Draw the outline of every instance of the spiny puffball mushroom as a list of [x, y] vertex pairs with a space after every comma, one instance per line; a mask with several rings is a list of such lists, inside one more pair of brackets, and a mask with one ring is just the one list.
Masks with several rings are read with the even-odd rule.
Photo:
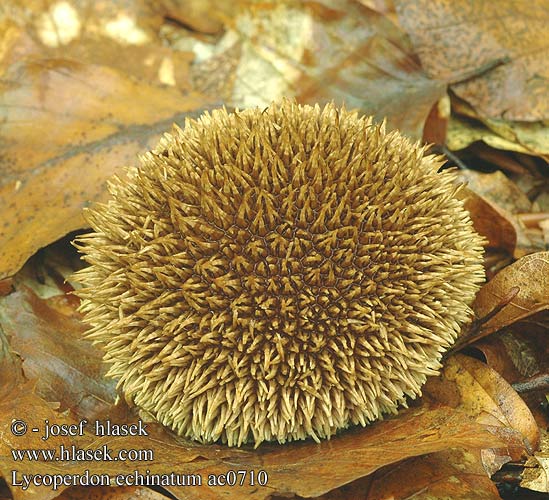
[[91, 327], [88, 336], [104, 347], [104, 357], [126, 398], [180, 435], [205, 443], [219, 441], [235, 446], [254, 442], [328, 438], [338, 430], [354, 424], [366, 425], [418, 395], [427, 376], [437, 374], [442, 354], [456, 340], [462, 324], [471, 318], [470, 305], [484, 278], [482, 241], [458, 197], [455, 173], [440, 170], [442, 158], [424, 154], [426, 149], [366, 118], [329, 104], [322, 108], [284, 100], [269, 107], [228, 113], [219, 109], [165, 135], [156, 149], [143, 155], [141, 167], [128, 170], [127, 179], [115, 178], [110, 185], [111, 200], [88, 211], [87, 218], [94, 232], [80, 237], [78, 244], [90, 266], [79, 272], [81, 309]]

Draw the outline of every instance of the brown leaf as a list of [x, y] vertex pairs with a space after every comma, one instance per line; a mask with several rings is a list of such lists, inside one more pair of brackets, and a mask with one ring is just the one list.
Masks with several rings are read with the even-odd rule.
[[[474, 215], [480, 223], [478, 229], [480, 233], [488, 236], [489, 241], [499, 245], [516, 258], [547, 249], [540, 229], [528, 229], [523, 222], [522, 214], [533, 212], [533, 205], [526, 195], [516, 184], [500, 171], [489, 174], [482, 173], [471, 170], [462, 170], [459, 174], [460, 180], [467, 182], [470, 191], [474, 192], [487, 203], [481, 203], [479, 199], [476, 207], [474, 198], [469, 202]], [[490, 225], [490, 219], [494, 221]], [[494, 248], [493, 243], [489, 247]]]
[[323, 103], [331, 100], [367, 114], [373, 114], [379, 120], [386, 118], [390, 127], [397, 128], [417, 139], [421, 138], [424, 125], [432, 106], [447, 94], [443, 82], [428, 78], [415, 57], [405, 33], [382, 14], [366, 7], [356, 0], [345, 0], [341, 2], [294, 2], [287, 0], [278, 2], [252, 2], [253, 8], [249, 8], [249, 2], [241, 2], [241, 7], [229, 25], [230, 31], [212, 50], [215, 56], [196, 63], [194, 70], [195, 81], [224, 81], [226, 88], [212, 87], [212, 92], [223, 95], [231, 105], [242, 107], [263, 106], [282, 96], [294, 96], [302, 103]]
[[511, 302], [507, 305], [491, 319], [482, 325], [480, 332], [471, 339], [467, 339], [468, 343], [488, 335], [538, 312], [549, 309], [549, 252], [538, 252], [524, 257], [502, 270], [489, 282], [482, 287], [476, 297], [473, 307], [477, 318], [482, 318], [498, 307], [502, 300], [510, 293], [513, 288], [519, 288], [518, 292]]
[[[92, 423], [84, 436], [51, 438], [46, 443], [33, 433], [18, 437], [12, 435], [9, 426], [13, 418], [23, 418], [31, 428], [36, 427], [43, 431], [45, 420], [57, 424], [77, 424], [79, 419], [70, 414], [57, 412], [29, 385], [8, 377], [3, 379], [0, 398], [0, 469], [7, 478], [15, 468], [20, 473], [81, 473], [87, 468], [92, 473], [126, 474], [136, 470], [143, 474], [147, 469], [154, 473], [201, 474], [205, 483], [210, 474], [226, 474], [228, 470], [266, 471], [269, 477], [268, 488], [248, 485], [237, 488], [196, 487], [170, 488], [179, 496], [193, 499], [216, 498], [220, 491], [229, 498], [241, 499], [244, 494], [260, 500], [275, 492], [282, 494], [295, 493], [307, 496], [319, 495], [391, 463], [410, 457], [458, 446], [469, 448], [501, 446], [501, 438], [485, 432], [487, 427], [470, 421], [465, 413], [448, 408], [425, 405], [414, 410], [403, 411], [397, 417], [374, 424], [364, 429], [357, 428], [318, 445], [311, 442], [262, 446], [258, 450], [228, 448], [224, 446], [203, 446], [181, 440], [166, 432], [158, 424], [148, 424], [150, 435], [124, 438], [97, 437], [91, 432]], [[91, 354], [86, 360], [80, 359], [78, 367], [67, 371], [64, 364], [73, 358], [72, 350], [78, 353], [83, 342], [76, 335], [82, 328], [48, 307], [48, 302], [38, 298], [28, 291], [19, 291], [4, 299], [8, 303], [8, 329], [27, 330], [17, 336], [34, 336], [33, 347], [20, 343], [26, 350], [23, 362], [31, 365], [39, 363], [41, 359], [50, 359], [51, 367], [45, 375], [46, 380], [59, 376], [66, 385], [59, 385], [56, 400], [71, 399], [76, 394], [85, 399], [94, 388], [93, 384], [80, 383], [74, 376], [78, 370], [97, 370], [99, 359]], [[125, 448], [154, 450], [154, 460], [147, 462], [63, 462], [63, 468], [56, 462], [13, 462], [10, 449], [57, 448], [61, 445], [97, 449], [106, 444], [114, 451]], [[128, 423], [136, 421], [129, 413], [125, 417], [114, 408], [109, 412], [113, 423]], [[26, 498], [29, 493], [13, 487], [15, 498]], [[52, 498], [52, 490], [39, 488], [41, 498]], [[9, 320], [15, 313], [21, 316], [16, 328]], [[26, 312], [25, 298], [32, 310]], [[55, 341], [48, 337], [57, 332]]]
[[165, 16], [175, 20], [197, 31], [210, 34], [215, 34], [221, 32], [224, 26], [224, 21], [230, 14], [236, 2], [230, 2], [215, 0], [162, 0], [157, 4], [160, 4]]
[[413, 498], [429, 500], [443, 498], [470, 500], [500, 498], [490, 476], [512, 457], [519, 458], [524, 448], [521, 442], [523, 433], [529, 434], [531, 439], [536, 437], [537, 429], [527, 408], [510, 386], [501, 380], [496, 372], [477, 360], [459, 355], [448, 359], [440, 377], [430, 379], [425, 387], [426, 399], [433, 397], [435, 401], [452, 406], [477, 420], [496, 424], [493, 430], [499, 429], [500, 434], [507, 444], [507, 448], [481, 450], [472, 448], [445, 450], [409, 459], [383, 467], [372, 474], [321, 496], [318, 500], [346, 500], [350, 498], [362, 498], [366, 500], [378, 500], [391, 498], [395, 500]]
[[401, 23], [410, 35], [423, 66], [432, 77], [452, 83], [452, 89], [457, 95], [466, 100], [481, 114], [489, 117], [528, 121], [542, 120], [549, 117], [549, 101], [546, 97], [549, 77], [549, 71], [546, 61], [546, 27], [549, 21], [547, 5], [544, 0], [532, 0], [527, 6], [520, 0], [507, 0], [499, 2], [484, 0], [473, 2], [466, 0], [451, 1], [445, 0], [396, 0], [397, 13]]
[[30, 289], [24, 288], [13, 293], [0, 302], [0, 317], [3, 329], [9, 340], [11, 347], [21, 357], [23, 371], [26, 378], [37, 382], [36, 393], [47, 401], [59, 402], [62, 410], [69, 409], [90, 419], [112, 407], [116, 396], [113, 382], [104, 378], [106, 370], [101, 362], [102, 353], [81, 337], [85, 328], [78, 315], [57, 297], [46, 300], [39, 299]]
[[[376, 470], [383, 465], [401, 460], [405, 456], [416, 456], [430, 453], [426, 450], [438, 442], [439, 450], [455, 447], [477, 448], [486, 447], [487, 439], [479, 432], [475, 438], [465, 436], [473, 430], [468, 423], [461, 427], [468, 420], [466, 415], [458, 411], [448, 413], [445, 407], [433, 409], [420, 408], [419, 410], [402, 412], [397, 418], [377, 423], [366, 428], [345, 433], [331, 442], [326, 442], [316, 446], [288, 446], [273, 448], [260, 458], [264, 466], [269, 466], [270, 473], [279, 485], [277, 489], [278, 493], [287, 493], [292, 492], [302, 496], [317, 496], [333, 488]], [[457, 426], [462, 428], [450, 432], [449, 426]], [[449, 418], [453, 423], [443, 420]]]
[[482, 141], [496, 150], [513, 151], [539, 156], [549, 162], [549, 139], [548, 128], [549, 124], [547, 120], [536, 122], [522, 122], [490, 118], [480, 115], [466, 102], [456, 97], [452, 101], [452, 114], [448, 127], [447, 146], [453, 150], [462, 149], [477, 141]]
[[389, 126], [417, 138], [421, 138], [423, 129], [431, 108], [446, 95], [445, 86], [439, 81], [427, 78], [417, 61], [403, 32], [381, 15], [365, 8], [355, 1], [345, 1], [336, 12], [326, 7], [313, 9], [314, 24], [312, 45], [306, 48], [305, 70], [295, 83], [299, 91], [297, 96], [300, 101], [311, 103], [322, 102], [334, 99], [338, 102], [345, 102], [347, 106], [359, 108], [362, 112], [373, 115], [379, 119], [387, 118]]
[[[42, 440], [46, 420], [51, 424], [68, 427], [79, 423], [79, 419], [70, 414], [57, 412], [35, 393], [31, 383], [15, 385], [0, 385], [0, 471], [10, 486], [15, 500], [32, 497], [44, 500], [54, 498], [68, 485], [61, 486], [56, 492], [49, 488], [33, 488], [30, 492], [12, 484], [12, 470], [17, 470], [18, 478], [25, 474], [84, 474], [87, 469], [92, 474], [131, 474], [135, 469], [145, 474], [147, 469], [154, 473], [187, 472], [198, 468], [203, 464], [215, 463], [229, 457], [235, 457], [246, 452], [238, 450], [212, 446], [202, 447], [193, 443], [183, 444], [166, 433], [159, 425], [148, 425], [146, 429], [149, 435], [145, 437], [96, 437], [93, 433], [95, 422], [88, 423], [83, 436], [53, 436], [46, 441]], [[59, 452], [61, 444], [68, 450], [73, 445], [79, 449], [102, 449], [107, 446], [115, 458], [120, 449], [129, 449], [154, 450], [154, 461], [143, 460], [138, 462], [114, 461], [79, 461], [75, 460], [61, 461], [13, 461], [11, 449], [55, 449]], [[27, 423], [29, 429], [38, 428], [38, 433], [28, 432], [22, 436], [14, 436], [11, 431], [12, 419], [22, 419]], [[113, 423], [121, 424], [135, 421], [135, 419], [125, 421], [113, 419]]]
[[120, 487], [106, 487], [102, 486], [90, 487], [71, 487], [64, 491], [60, 495], [56, 497], [56, 500], [166, 500], [165, 496], [145, 487], [134, 486]]
[[7, 295], [13, 291], [13, 278], [8, 278], [0, 280], [0, 298], [1, 296], [5, 296]]
[[459, 173], [460, 180], [467, 182], [468, 188], [503, 210], [510, 214], [514, 214], [532, 211], [532, 204], [524, 192], [510, 179], [500, 171], [489, 173], [483, 173], [472, 170], [461, 170]]
[[169, 130], [174, 122], [180, 122], [204, 107], [204, 100], [198, 95], [183, 96], [171, 88], [159, 87], [127, 77], [109, 68], [59, 60], [41, 60], [12, 66], [0, 84], [2, 125], [0, 169], [4, 174], [0, 184], [0, 208], [4, 221], [0, 231], [0, 277], [11, 275], [20, 268], [27, 258], [40, 248], [73, 230], [84, 226], [81, 211], [90, 201], [100, 199], [105, 193], [105, 181], [122, 166], [136, 163], [135, 154], [146, 150], [156, 143], [161, 133]]
[[[509, 429], [519, 432], [524, 443], [509, 441], [506, 451], [511, 454], [510, 458], [517, 459], [525, 450], [531, 453], [539, 444], [539, 431], [533, 416], [524, 402], [512, 387], [495, 371], [483, 363], [473, 358], [458, 354], [447, 359], [440, 378], [430, 378], [424, 388], [424, 393], [441, 403], [456, 407], [475, 418], [477, 422], [495, 426], [505, 433]], [[500, 463], [492, 473], [499, 469]]]
[[549, 493], [549, 432], [545, 431], [543, 434], [540, 451], [532, 457], [530, 457], [525, 465], [525, 469], [523, 475], [520, 485], [521, 487], [544, 493]]
[[[516, 416], [520, 409], [511, 392], [493, 374], [485, 375], [486, 365], [471, 367], [468, 358], [457, 357], [450, 360], [442, 378], [430, 379], [440, 393], [426, 400], [417, 408], [400, 412], [397, 416], [364, 428], [355, 428], [319, 445], [311, 442], [262, 446], [257, 450], [191, 443], [177, 438], [157, 424], [148, 424], [149, 436], [123, 437], [97, 437], [92, 433], [94, 414], [84, 415], [90, 422], [83, 436], [52, 438], [46, 442], [40, 440], [40, 435], [32, 433], [19, 437], [12, 436], [9, 426], [13, 418], [23, 418], [30, 426], [43, 430], [45, 419], [57, 424], [77, 424], [79, 419], [71, 413], [55, 411], [30, 385], [9, 377], [2, 379], [0, 406], [0, 469], [9, 478], [12, 470], [17, 470], [19, 475], [31, 473], [81, 473], [86, 469], [95, 474], [128, 474], [136, 470], [145, 475], [147, 469], [154, 474], [201, 474], [203, 486], [170, 487], [171, 491], [183, 498], [193, 499], [216, 498], [221, 494], [236, 500], [245, 496], [262, 500], [273, 493], [317, 496], [370, 473], [386, 465], [412, 457], [459, 447], [471, 450], [483, 448], [496, 449], [504, 444], [511, 450], [522, 450], [522, 440], [517, 431], [531, 435], [527, 411]], [[60, 313], [50, 307], [50, 302], [38, 298], [28, 291], [18, 291], [3, 300], [10, 301], [8, 311], [27, 319], [18, 324], [17, 329], [31, 330], [17, 335], [35, 338], [36, 349], [25, 346], [24, 363], [32, 364], [48, 358], [52, 361], [47, 380], [58, 376], [65, 384], [59, 386], [55, 400], [70, 399], [76, 394], [85, 399], [94, 388], [93, 384], [73, 383], [75, 369], [66, 370], [64, 363], [69, 363], [73, 356], [71, 348], [78, 354], [82, 342], [76, 334], [81, 328], [74, 319], [60, 318]], [[115, 452], [120, 449], [153, 449], [154, 460], [142, 462], [63, 462], [61, 470], [59, 462], [13, 462], [10, 449], [55, 448], [62, 444], [84, 449], [99, 449], [104, 443]], [[226, 474], [228, 470], [265, 471], [270, 479], [266, 487], [246, 485], [236, 488], [207, 486], [208, 475]], [[132, 423], [137, 420], [130, 414], [112, 406], [108, 414], [114, 424]], [[91, 355], [76, 368], [87, 371], [99, 369], [99, 358]], [[492, 452], [494, 468], [508, 457]], [[14, 486], [14, 498], [25, 498], [30, 494]], [[50, 489], [38, 488], [41, 498], [52, 498]], [[509, 417], [494, 401], [508, 407]], [[474, 382], [475, 378], [480, 379], [481, 391]], [[56, 342], [51, 341], [52, 331], [56, 331]], [[8, 321], [8, 329], [15, 330], [14, 326]], [[515, 423], [519, 416], [523, 423]]]
[[432, 107], [426, 120], [425, 123], [422, 140], [427, 143], [445, 145], [449, 119], [451, 115], [451, 109], [450, 98], [446, 94]]
[[[190, 89], [189, 66], [194, 56], [190, 51], [173, 50], [160, 40], [159, 33], [164, 23], [164, 16], [168, 15], [167, 6], [153, 5], [145, 0], [125, 0], [124, 5], [109, 3], [103, 4], [78, 0], [67, 2], [51, 2], [48, 6], [39, 1], [24, 7], [18, 1], [7, 0], [11, 5], [4, 13], [8, 29], [4, 39], [5, 49], [0, 56], [0, 68], [7, 68], [17, 61], [39, 59], [67, 59], [93, 65], [106, 66], [150, 83], [176, 86], [187, 93]], [[188, 31], [180, 29], [180, 33], [190, 39]]]
[[143, 45], [153, 43], [157, 40], [157, 32], [164, 20], [165, 9], [146, 0], [125, 0], [121, 2], [89, 2], [85, 0], [71, 0], [62, 2], [33, 0], [22, 2], [18, 0], [4, 0], [2, 15], [27, 32], [36, 43], [47, 48], [71, 47], [87, 38], [109, 38], [123, 45]]
[[470, 214], [472, 220], [476, 231], [487, 239], [487, 246], [491, 249], [502, 249], [512, 256], [516, 247], [517, 237], [515, 226], [511, 221], [508, 213], [496, 205], [491, 203], [483, 197], [468, 188], [463, 188], [459, 195], [464, 199], [464, 205]]
[[412, 498], [416, 500], [430, 500], [446, 498], [454, 500], [497, 500], [501, 498], [495, 485], [490, 479], [485, 470], [482, 463], [480, 450], [473, 450], [454, 449], [439, 452], [407, 460], [398, 464], [392, 465], [380, 470], [373, 474], [371, 483], [363, 500], [379, 500], [383, 499], [404, 500]]
[[[504, 329], [500, 334], [488, 337], [474, 344], [474, 348], [482, 352], [487, 364], [501, 375], [511, 384], [531, 377], [546, 370], [549, 366], [549, 345], [547, 341], [547, 327], [543, 330], [537, 331], [534, 325], [527, 321], [522, 321]], [[529, 318], [535, 319], [535, 315]]]
[[[22, 437], [13, 437], [9, 427], [12, 419], [24, 417], [29, 427], [44, 428], [44, 419], [60, 424], [76, 424], [76, 420], [55, 412], [28, 387], [20, 387], [4, 396], [0, 405], [0, 424], [1, 440], [0, 471], [11, 480], [11, 471], [16, 469], [19, 479], [24, 474], [51, 474], [60, 472], [59, 462], [13, 462], [10, 449], [59, 448], [61, 444], [86, 449], [100, 449], [106, 444], [114, 457], [120, 449], [154, 450], [154, 460], [143, 462], [63, 462], [63, 474], [76, 474], [88, 469], [94, 474], [131, 474], [135, 469], [144, 475], [148, 469], [152, 474], [201, 474], [202, 486], [169, 487], [168, 489], [182, 498], [194, 499], [215, 498], [222, 494], [227, 498], [248, 498], [265, 499], [274, 493], [285, 494], [295, 493], [304, 496], [316, 496], [403, 458], [455, 447], [475, 448], [496, 446], [502, 442], [499, 438], [485, 432], [485, 426], [470, 422], [465, 415], [446, 408], [422, 409], [405, 411], [395, 419], [379, 422], [365, 429], [355, 429], [333, 439], [319, 444], [309, 442], [284, 445], [263, 446], [256, 450], [230, 448], [212, 445], [203, 446], [179, 440], [163, 431], [159, 425], [148, 424], [149, 437], [94, 437], [91, 432], [81, 437], [50, 438], [47, 442], [41, 441], [39, 434], [30, 433]], [[208, 487], [207, 481], [210, 474], [227, 474], [228, 470], [244, 470], [249, 472], [245, 484], [238, 487]], [[257, 472], [264, 470], [268, 475], [267, 487], [250, 486], [250, 470]], [[14, 499], [26, 498], [29, 494], [14, 486]], [[52, 498], [50, 490], [40, 488], [41, 498]]]
[[490, 336], [474, 344], [473, 349], [480, 351], [485, 359], [487, 365], [503, 377], [507, 382], [511, 384], [522, 378], [520, 373], [512, 357], [512, 352], [508, 349], [507, 345], [503, 340], [503, 334]]

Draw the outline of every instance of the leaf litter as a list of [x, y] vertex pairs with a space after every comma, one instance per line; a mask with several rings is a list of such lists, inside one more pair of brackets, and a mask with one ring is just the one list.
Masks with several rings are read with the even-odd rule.
[[[371, 113], [415, 137], [430, 137], [453, 150], [472, 150], [479, 139], [500, 150], [526, 153], [538, 163], [521, 158], [510, 172], [527, 170], [543, 185], [547, 155], [547, 101], [539, 91], [548, 79], [536, 48], [544, 40], [538, 33], [545, 17], [538, 1], [531, 5], [528, 25], [517, 1], [506, 0], [495, 17], [490, 2], [478, 1], [473, 12], [462, 2], [395, 2], [396, 10], [387, 2], [202, 2], [160, 1], [156, 6], [137, 0], [120, 5], [68, 0], [63, 2], [30, 2], [26, 10], [11, 0], [0, 7], [0, 114], [0, 208], [4, 216], [0, 226], [0, 286], [0, 378], [2, 426], [0, 470], [7, 479], [13, 466], [10, 448], [44, 447], [35, 435], [16, 440], [5, 426], [22, 413], [42, 425], [44, 417], [61, 424], [109, 416], [121, 423], [142, 419], [116, 398], [114, 384], [105, 380], [98, 350], [80, 338], [83, 330], [61, 266], [45, 266], [46, 289], [28, 267], [17, 273], [33, 253], [71, 231], [84, 227], [80, 208], [103, 198], [105, 182], [121, 166], [134, 164], [136, 155], [148, 149], [171, 124], [216, 105], [239, 106], [262, 105], [281, 95], [297, 96], [301, 103], [332, 100]], [[264, 498], [295, 494], [323, 498], [439, 497], [451, 492], [452, 498], [499, 498], [489, 475], [509, 461], [518, 462], [535, 449], [541, 427], [548, 424], [538, 405], [548, 391], [517, 395], [512, 386], [548, 371], [542, 343], [547, 334], [548, 261], [543, 214], [534, 221], [535, 241], [520, 224], [537, 209], [516, 190], [515, 179], [498, 174], [483, 181], [488, 190], [469, 184], [468, 203], [476, 229], [487, 238], [489, 251], [500, 252], [499, 270], [481, 290], [474, 305], [478, 327], [464, 333], [463, 341], [485, 354], [488, 365], [461, 355], [448, 356], [442, 375], [428, 382], [422, 398], [394, 417], [362, 429], [353, 429], [319, 445], [310, 442], [237, 450], [185, 442], [150, 422], [150, 435], [136, 439], [115, 438], [113, 447], [152, 448], [155, 462], [137, 465], [138, 470], [225, 473], [229, 467], [262, 468], [269, 473], [269, 488], [171, 488], [177, 498]], [[61, 470], [127, 473], [136, 464], [69, 463]], [[543, 450], [533, 458], [540, 475], [524, 480], [524, 487], [545, 492]], [[27, 463], [19, 470], [42, 473], [60, 471], [58, 463]], [[93, 448], [107, 441], [87, 435], [64, 443]], [[33, 494], [52, 499], [60, 493], [41, 488]], [[153, 493], [144, 489], [119, 493], [122, 498]], [[508, 162], [496, 155], [494, 160], [506, 174]], [[516, 357], [531, 345], [535, 353], [529, 358]], [[31, 493], [13, 489], [14, 498], [27, 498]], [[450, 89], [451, 113], [443, 110]], [[96, 494], [115, 496], [113, 488]], [[44, 297], [31, 291], [48, 289]], [[481, 44], [467, 42], [480, 35]], [[483, 177], [470, 171], [469, 179]], [[513, 79], [525, 85], [507, 85]], [[79, 494], [72, 487], [65, 495]]]

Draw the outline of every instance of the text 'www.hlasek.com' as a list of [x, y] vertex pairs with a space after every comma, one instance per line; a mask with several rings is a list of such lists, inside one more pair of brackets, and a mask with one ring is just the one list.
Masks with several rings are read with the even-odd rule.
[[[183, 473], [175, 471], [160, 471], [154, 465], [156, 451], [152, 448], [129, 448], [112, 449], [108, 444], [115, 444], [117, 438], [127, 438], [148, 436], [147, 425], [140, 420], [136, 423], [128, 424], [115, 424], [108, 420], [90, 422], [84, 419], [77, 424], [56, 424], [44, 419], [44, 426], [30, 427], [23, 419], [13, 419], [11, 425], [11, 434], [21, 438], [29, 433], [36, 433], [45, 444], [52, 438], [74, 438], [90, 435], [96, 437], [83, 447], [65, 442], [49, 448], [30, 447], [12, 448], [11, 452], [14, 466], [11, 472], [11, 487], [27, 490], [37, 487], [45, 487], [57, 490], [72, 486], [160, 486], [164, 487], [177, 486], [181, 487], [206, 485], [210, 487], [223, 486], [237, 487], [250, 486], [266, 486], [268, 482], [268, 474], [265, 470], [231, 469], [217, 474]], [[103, 467], [91, 467], [82, 469], [81, 462], [90, 463], [104, 462], [125, 464], [134, 463], [136, 468], [128, 471], [127, 466], [122, 466], [119, 473], [112, 473], [118, 468], [112, 467], [108, 473], [100, 471]], [[51, 465], [60, 462], [68, 464], [66, 472], [60, 473], [58, 468]]]

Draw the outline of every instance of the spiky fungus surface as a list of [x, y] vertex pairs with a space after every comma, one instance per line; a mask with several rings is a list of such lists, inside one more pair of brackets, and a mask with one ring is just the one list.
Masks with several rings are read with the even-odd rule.
[[224, 110], [213, 111], [163, 137], [157, 149], [144, 155], [141, 168], [128, 170], [128, 180], [114, 179], [110, 186], [111, 200], [87, 213], [94, 232], [80, 238], [79, 245], [90, 265], [80, 272], [82, 309], [91, 328], [89, 336], [104, 346], [105, 358], [127, 399], [179, 434], [203, 442], [223, 441], [232, 446], [252, 442], [326, 438], [351, 424], [367, 424], [419, 394], [426, 377], [439, 371], [441, 354], [456, 340], [461, 324], [471, 317], [470, 304], [483, 279], [482, 243], [456, 194], [455, 175], [450, 172], [437, 173], [442, 159], [424, 154], [424, 148], [353, 113], [328, 105], [322, 109], [285, 100], [264, 110], [252, 109], [229, 114]]

